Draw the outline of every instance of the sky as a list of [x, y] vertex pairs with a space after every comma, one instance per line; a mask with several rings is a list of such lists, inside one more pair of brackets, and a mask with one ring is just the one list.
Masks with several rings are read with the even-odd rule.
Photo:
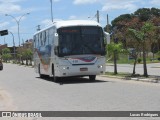
[[[20, 45], [19, 44], [18, 35], [18, 26], [16, 21], [21, 20], [19, 21], [20, 39], [21, 39], [20, 43], [29, 39], [33, 39], [33, 35], [36, 31], [39, 24], [41, 28], [41, 29], [51, 24], [51, 0], [0, 0], [0, 30], [5, 30], [6, 28], [9, 32], [9, 34], [5, 36], [0, 36], [0, 44], [8, 43], [8, 46], [13, 46], [13, 36], [15, 41], [16, 46]], [[101, 24], [103, 28], [107, 23], [107, 13], [109, 17], [109, 22], [110, 22], [120, 15], [123, 14], [134, 13], [137, 9], [142, 8], [150, 8], [154, 7], [160, 9], [160, 0], [52, 0], [53, 11], [53, 17], [54, 21], [61, 20], [76, 20], [74, 19], [95, 20], [96, 22], [96, 14], [97, 10], [99, 10], [100, 16], [100, 24]], [[12, 15], [10, 16], [5, 16], [5, 14]], [[26, 14], [26, 13], [30, 13], [31, 14]], [[11, 32], [13, 35], [12, 37]]]

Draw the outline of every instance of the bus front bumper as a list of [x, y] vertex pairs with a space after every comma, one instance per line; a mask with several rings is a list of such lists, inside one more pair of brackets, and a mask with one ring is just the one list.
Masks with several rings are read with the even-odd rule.
[[77, 76], [84, 76], [93, 75], [97, 75], [104, 74], [105, 72], [105, 65], [77, 65], [75, 66], [61, 66], [57, 67], [56, 71], [55, 72], [56, 76], [58, 77], [62, 77]]

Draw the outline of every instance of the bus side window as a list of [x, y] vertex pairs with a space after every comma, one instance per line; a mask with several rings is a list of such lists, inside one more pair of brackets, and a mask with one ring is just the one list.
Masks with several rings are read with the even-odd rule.
[[49, 43], [49, 34], [47, 29], [46, 31], [46, 45], [50, 44]]
[[36, 39], [37, 37], [37, 49], [39, 46], [39, 35], [38, 33]]
[[40, 46], [43, 46], [43, 40], [42, 31], [40, 34]]
[[50, 44], [50, 28], [48, 31], [48, 44]]
[[44, 45], [46, 45], [46, 40], [47, 42], [46, 37], [46, 30], [44, 33]]
[[53, 32], [53, 28], [50, 28], [49, 31], [49, 44], [52, 44], [53, 36], [54, 35]]
[[41, 38], [41, 46], [45, 46], [46, 44], [46, 31], [45, 31], [41, 33], [42, 37]]
[[33, 39], [34, 44], [34, 48], [36, 48], [36, 36], [34, 36], [34, 41]]
[[40, 47], [39, 46], [39, 34], [37, 34], [36, 37], [36, 48]]

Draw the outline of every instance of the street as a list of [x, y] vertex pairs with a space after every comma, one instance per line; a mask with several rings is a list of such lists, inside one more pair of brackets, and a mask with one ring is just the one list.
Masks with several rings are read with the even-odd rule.
[[[95, 82], [88, 81], [88, 77], [84, 78], [71, 78], [63, 79], [61, 82], [57, 83], [51, 81], [51, 78], [43, 79], [39, 78], [39, 75], [35, 73], [33, 68], [29, 67], [21, 66], [14, 64], [4, 64], [4, 70], [0, 72], [0, 111], [4, 110], [8, 111], [12, 110], [23, 111], [160, 111], [160, 84], [132, 81], [121, 80], [119, 79], [102, 77], [98, 76]], [[152, 118], [140, 118], [143, 120], [149, 120]], [[113, 120], [118, 118], [109, 118]], [[76, 119], [80, 120], [83, 118], [78, 118]], [[103, 118], [97, 118], [97, 120], [101, 119]], [[122, 117], [121, 120], [125, 120]], [[130, 118], [124, 118], [127, 120]], [[106, 120], [106, 118], [103, 119]]]

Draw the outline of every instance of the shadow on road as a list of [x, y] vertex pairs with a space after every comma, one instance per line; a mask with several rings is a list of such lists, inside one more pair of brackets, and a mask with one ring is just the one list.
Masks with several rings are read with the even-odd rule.
[[39, 78], [41, 77], [35, 77], [42, 80], [46, 80], [47, 81], [56, 83], [61, 85], [68, 84], [79, 84], [94, 83], [101, 83], [108, 82], [110, 81], [98, 80], [98, 79], [94, 81], [92, 81], [86, 78], [80, 77], [68, 77], [59, 79], [57, 82], [54, 82], [54, 79], [51, 77]]

